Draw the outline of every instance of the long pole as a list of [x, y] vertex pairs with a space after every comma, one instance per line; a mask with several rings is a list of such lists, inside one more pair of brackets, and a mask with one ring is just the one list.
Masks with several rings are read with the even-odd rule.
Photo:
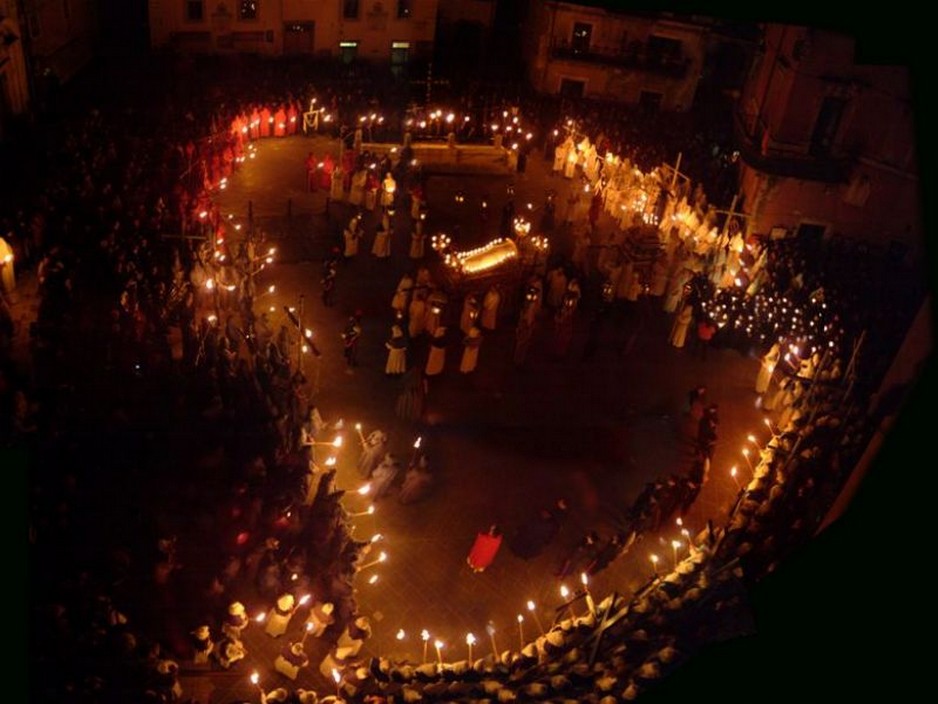
[[674, 169], [670, 190], [672, 194], [674, 193], [678, 177], [680, 167], [682, 159], [682, 152], [679, 152]]
[[299, 337], [298, 351], [297, 368], [300, 373], [302, 373], [302, 367], [304, 339], [302, 325], [304, 310], [305, 295], [301, 294], [299, 298], [299, 304], [297, 320], [298, 322], [297, 328]]

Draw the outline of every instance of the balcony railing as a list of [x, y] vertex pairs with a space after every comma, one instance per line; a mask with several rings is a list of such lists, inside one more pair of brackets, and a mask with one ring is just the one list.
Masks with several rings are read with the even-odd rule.
[[555, 41], [550, 48], [550, 58], [556, 60], [576, 61], [614, 67], [648, 72], [672, 78], [686, 78], [692, 60], [682, 54], [669, 56], [648, 51], [646, 44], [636, 42], [624, 48], [593, 46], [583, 49], [574, 46], [568, 41]]
[[734, 124], [735, 138], [743, 161], [753, 168], [771, 175], [831, 183], [843, 183], [847, 181], [856, 158], [854, 154], [838, 152], [824, 155], [811, 154], [806, 143], [803, 149], [783, 149], [769, 144], [763, 149], [766, 133], [766, 126], [755, 114], [738, 111], [735, 115]]

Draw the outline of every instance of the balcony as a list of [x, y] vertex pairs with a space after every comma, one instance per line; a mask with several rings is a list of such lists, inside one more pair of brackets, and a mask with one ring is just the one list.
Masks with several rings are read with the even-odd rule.
[[549, 50], [549, 59], [581, 62], [623, 69], [642, 71], [670, 78], [682, 79], [687, 76], [691, 62], [690, 58], [680, 54], [665, 54], [648, 51], [647, 43], [633, 42], [624, 48], [593, 46], [583, 49], [573, 46], [569, 41], [554, 41]]
[[766, 130], [764, 123], [756, 116], [750, 113], [736, 112], [734, 122], [734, 135], [742, 160], [751, 167], [761, 172], [776, 176], [829, 183], [847, 183], [856, 158], [852, 153], [834, 152], [827, 154], [810, 154], [809, 144], [805, 143], [803, 148], [782, 148], [770, 144], [764, 151], [762, 145]]

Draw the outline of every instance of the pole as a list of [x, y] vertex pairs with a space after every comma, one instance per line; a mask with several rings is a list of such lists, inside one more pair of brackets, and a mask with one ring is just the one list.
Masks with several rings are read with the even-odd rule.
[[739, 195], [737, 192], [734, 196], [728, 213], [721, 232], [721, 237], [725, 236], [727, 232], [730, 220], [734, 217], [735, 213], [735, 209], [738, 199]]
[[304, 308], [305, 295], [300, 293], [297, 321], [298, 319], [298, 326], [297, 326], [299, 338], [297, 368], [300, 373], [302, 373], [302, 367], [304, 340], [303, 330], [302, 328]]
[[682, 158], [682, 152], [679, 152], [674, 168], [674, 172], [672, 177], [672, 181], [669, 189], [673, 195], [675, 190]]

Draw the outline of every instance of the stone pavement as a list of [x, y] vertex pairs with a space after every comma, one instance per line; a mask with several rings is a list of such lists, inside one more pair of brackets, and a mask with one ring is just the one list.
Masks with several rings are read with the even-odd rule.
[[[217, 197], [223, 212], [244, 220], [250, 199], [256, 225], [277, 248], [277, 264], [261, 273], [257, 290], [277, 285], [261, 302], [278, 325], [286, 320], [281, 308], [304, 298], [304, 323], [314, 329], [323, 358], [304, 362], [324, 419], [362, 423], [365, 432], [378, 427], [390, 433], [390, 450], [407, 462], [415, 438], [422, 437], [437, 482], [430, 496], [416, 505], [400, 505], [393, 494], [378, 502], [375, 514], [353, 518], [360, 539], [380, 532], [389, 560], [363, 571], [356, 584], [360, 611], [372, 620], [374, 634], [361, 653], [419, 662], [423, 659], [422, 628], [444, 642], [444, 659], [466, 658], [465, 634], [475, 634], [477, 656], [492, 651], [485, 627], [491, 622], [499, 649], [519, 646], [518, 613], [524, 614], [523, 635], [528, 638], [550, 623], [561, 600], [555, 572], [566, 552], [592, 527], [606, 538], [647, 481], [681, 468], [678, 428], [687, 391], [702, 381], [720, 407], [720, 438], [710, 478], [685, 521], [694, 532], [724, 516], [737, 490], [727, 470], [736, 463], [747, 477], [741, 450], [749, 433], [766, 434], [752, 389], [759, 362], [730, 350], [713, 349], [705, 362], [666, 343], [671, 317], [656, 309], [629, 346], [625, 331], [613, 325], [605, 331], [599, 352], [589, 361], [580, 361], [586, 328], [580, 315], [569, 357], [557, 361], [545, 353], [550, 321], [541, 320], [525, 367], [519, 371], [510, 363], [515, 317], [506, 312], [481, 346], [479, 369], [468, 377], [457, 372], [461, 345], [449, 348], [445, 372], [431, 382], [427, 423], [419, 427], [394, 416], [394, 404], [404, 382], [384, 376], [385, 344], [393, 321], [390, 301], [401, 274], [415, 267], [407, 255], [410, 231], [409, 208], [398, 208], [390, 260], [378, 260], [369, 254], [376, 218], [366, 212], [365, 235], [358, 259], [340, 268], [335, 308], [320, 303], [320, 259], [339, 241], [351, 210], [345, 202], [326, 205], [325, 192], [306, 193], [304, 161], [308, 152], [338, 154], [338, 144], [323, 137], [298, 137], [258, 142], [257, 157], [247, 162]], [[525, 174], [513, 176], [431, 176], [427, 189], [429, 204], [428, 235], [460, 223], [460, 244], [477, 244], [491, 238], [511, 181], [515, 183], [515, 204], [541, 206], [547, 189], [555, 187], [561, 204], [570, 182], [550, 177], [548, 164], [534, 153]], [[202, 690], [202, 701], [222, 702], [257, 695], [246, 679], [255, 668], [268, 689], [278, 686], [332, 689], [317, 671], [327, 644], [308, 642], [312, 665], [292, 684], [271, 669], [281, 643], [257, 630], [245, 635], [249, 656], [230, 673], [188, 677], [184, 685]], [[562, 496], [571, 504], [570, 517], [558, 539], [533, 560], [517, 558], [505, 543], [489, 570], [475, 575], [464, 561], [476, 533], [496, 521], [507, 534]], [[677, 529], [649, 537], [592, 580], [595, 594], [632, 592], [652, 575], [651, 552], [670, 562]], [[357, 442], [350, 431], [338, 461], [338, 483], [350, 512], [366, 510], [368, 499], [351, 492], [363, 483], [356, 470]], [[357, 308], [364, 312], [360, 366], [348, 374], [341, 353], [340, 332], [348, 315]], [[475, 214], [484, 195], [494, 216], [485, 226]], [[552, 250], [569, 253], [573, 244], [562, 234], [551, 241]], [[299, 613], [285, 639], [299, 635], [305, 613]], [[423, 350], [408, 350], [409, 363], [424, 363]], [[453, 200], [457, 189], [467, 194], [463, 214]], [[613, 225], [604, 215], [598, 231], [607, 233]], [[528, 599], [536, 602], [536, 617], [524, 607]], [[576, 586], [576, 575], [566, 578], [570, 589]], [[437, 255], [427, 246], [428, 261]]]

